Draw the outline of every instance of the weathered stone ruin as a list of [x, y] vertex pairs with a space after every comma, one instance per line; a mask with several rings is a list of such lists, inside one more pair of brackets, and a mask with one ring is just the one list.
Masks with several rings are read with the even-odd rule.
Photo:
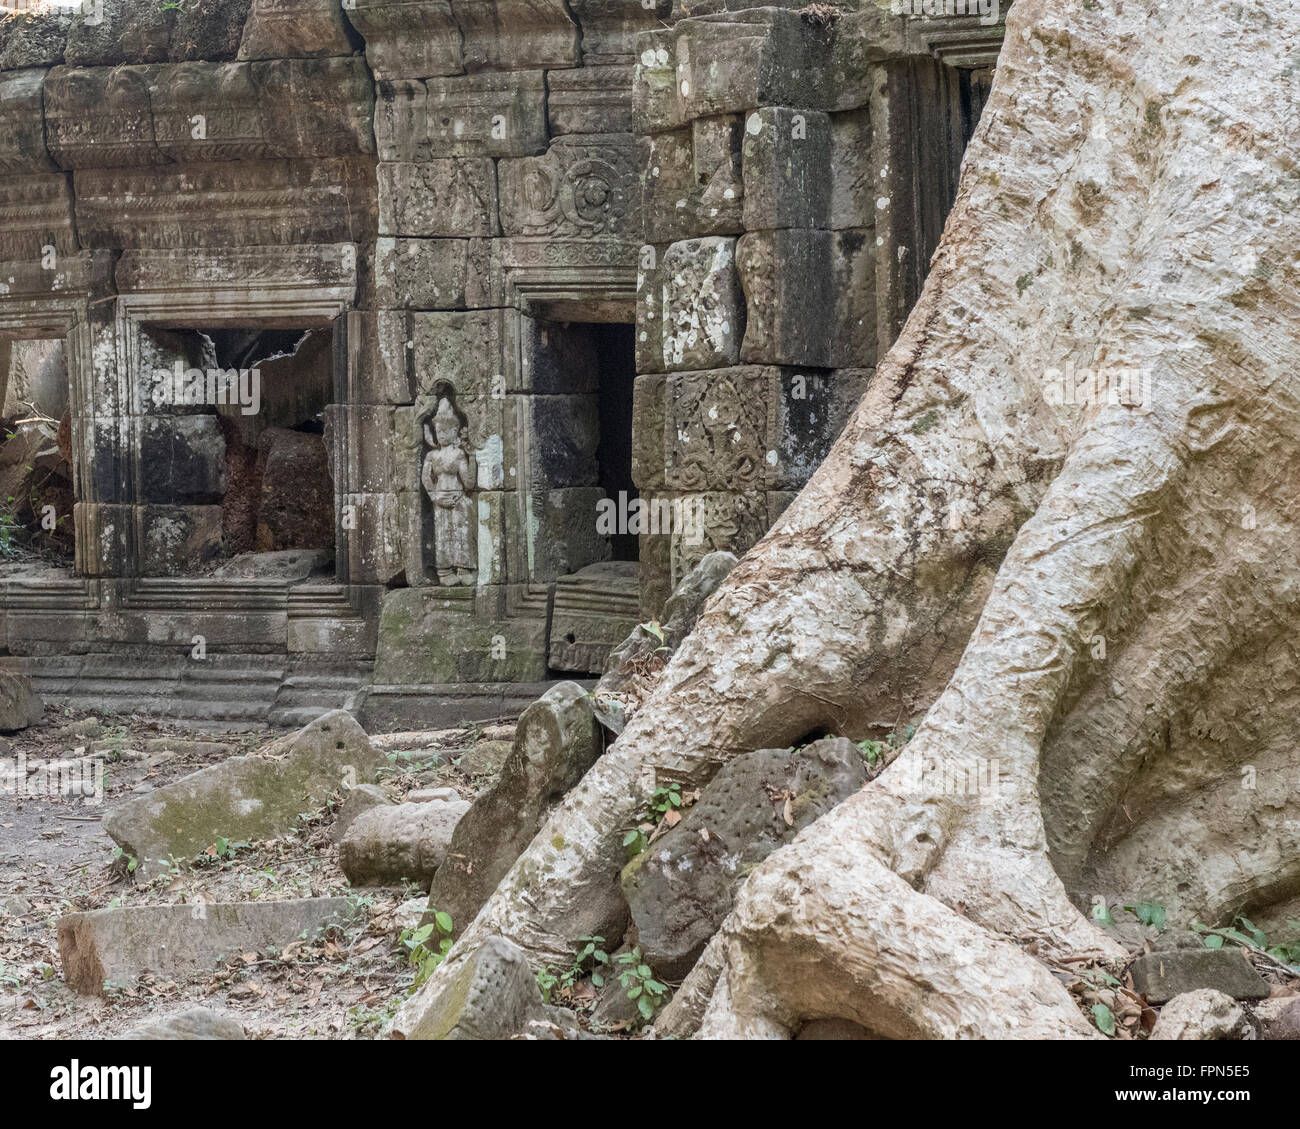
[[23, 561], [0, 569], [4, 647], [28, 660], [38, 690], [50, 701], [99, 706], [114, 699], [179, 715], [301, 724], [325, 708], [351, 707], [366, 725], [495, 716], [534, 700], [554, 677], [589, 677], [707, 552], [748, 550], [774, 522], [822, 457], [918, 294], [986, 91], [1002, 28], [973, 16], [913, 18], [868, 1], [822, 6], [572, 0], [188, 0], [176, 6], [104, 0], [81, 11], [24, 3], [0, 22], [0, 372], [7, 416], [39, 408], [57, 435], [17, 434], [0, 456], [39, 446], [53, 477], [18, 519], [34, 527], [49, 504], [68, 560]]

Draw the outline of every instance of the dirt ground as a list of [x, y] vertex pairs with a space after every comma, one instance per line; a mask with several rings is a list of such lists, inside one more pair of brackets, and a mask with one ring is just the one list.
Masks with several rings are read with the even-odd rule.
[[[103, 795], [21, 795], [0, 778], [0, 1039], [113, 1038], [160, 1017], [200, 1004], [227, 1013], [243, 1025], [249, 1038], [373, 1038], [408, 992], [414, 977], [399, 935], [416, 921], [425, 900], [417, 886], [351, 889], [328, 834], [339, 796], [285, 838], [249, 844], [214, 844], [196, 860], [175, 860], [171, 873], [138, 885], [100, 823], [112, 805], [229, 757], [251, 751], [283, 731], [217, 733], [135, 716], [93, 715], [48, 709], [40, 724], [0, 742], [0, 766], [89, 755], [103, 760]], [[65, 913], [115, 906], [206, 901], [272, 900], [343, 894], [357, 896], [368, 911], [361, 924], [275, 953], [242, 953], [214, 971], [175, 981], [146, 975], [138, 984], [99, 998], [76, 994], [62, 982], [56, 924]], [[415, 748], [390, 750], [383, 782], [396, 799], [415, 786], [450, 785], [472, 799], [476, 782], [456, 765], [481, 732], [468, 727], [441, 733]]]

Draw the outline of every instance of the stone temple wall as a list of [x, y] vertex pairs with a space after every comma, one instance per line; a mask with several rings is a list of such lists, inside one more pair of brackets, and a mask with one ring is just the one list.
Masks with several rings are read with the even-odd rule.
[[[968, 15], [914, 20], [869, 1], [815, 7], [659, 0], [182, 0], [172, 9], [139, 0], [86, 0], [82, 10], [20, 12], [0, 21], [0, 338], [62, 338], [68, 363], [77, 543], [76, 576], [0, 582], [6, 646], [18, 653], [55, 656], [124, 647], [178, 654], [199, 634], [220, 652], [375, 661], [370, 698], [398, 716], [405, 701], [593, 670], [636, 620], [655, 615], [676, 580], [710, 549], [747, 550], [769, 527], [822, 458], [914, 301], [954, 192], [961, 153], [978, 116], [1001, 29]], [[260, 576], [239, 584], [188, 575], [191, 555], [221, 539], [220, 507], [185, 480], [221, 439], [215, 418], [154, 402], [153, 374], [192, 357], [160, 348], [169, 330], [332, 327], [334, 396], [323, 417], [337, 514], [334, 578]], [[628, 415], [634, 488], [666, 521], [639, 535], [639, 562], [613, 561], [601, 513], [612, 428]], [[602, 383], [636, 370], [630, 412], [603, 417]]]

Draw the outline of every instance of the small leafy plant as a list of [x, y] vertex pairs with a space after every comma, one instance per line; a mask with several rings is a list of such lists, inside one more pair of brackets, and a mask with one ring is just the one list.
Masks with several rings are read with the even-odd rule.
[[544, 966], [537, 972], [537, 982], [546, 1003], [550, 1003], [554, 992], [569, 994], [577, 983], [584, 978], [589, 977], [593, 986], [597, 988], [603, 987], [605, 982], [604, 969], [610, 962], [610, 958], [603, 948], [604, 938], [597, 936], [579, 938], [579, 946], [573, 962], [569, 968], [557, 970], [551, 966]]
[[232, 841], [219, 835], [214, 843], [205, 849], [195, 861], [200, 865], [210, 865], [220, 862], [228, 862], [233, 860], [238, 852], [250, 848], [250, 843], [243, 841]]
[[[1160, 903], [1149, 900], [1143, 900], [1134, 905], [1126, 905], [1119, 907], [1133, 916], [1144, 926], [1159, 932], [1165, 928], [1167, 915], [1165, 907]], [[1114, 927], [1116, 923], [1109, 907], [1105, 901], [1097, 901], [1090, 912], [1094, 922], [1103, 927]]]
[[884, 743], [871, 740], [864, 740], [857, 743], [858, 748], [869, 765], [874, 767], [883, 755], [885, 748]]
[[1238, 914], [1230, 927], [1214, 929], [1195, 922], [1190, 928], [1203, 935], [1206, 947], [1216, 949], [1223, 947], [1226, 940], [1244, 948], [1259, 950], [1276, 960], [1289, 966], [1300, 966], [1300, 920], [1287, 920], [1287, 927], [1295, 931], [1295, 939], [1270, 946], [1265, 935], [1250, 919]]
[[450, 915], [442, 911], [437, 911], [432, 921], [412, 929], [404, 930], [400, 937], [400, 942], [408, 951], [408, 963], [416, 969], [413, 991], [425, 984], [444, 959], [452, 946], [453, 921]]
[[680, 782], [673, 782], [665, 786], [656, 787], [650, 795], [641, 813], [637, 826], [627, 831], [622, 842], [630, 860], [646, 849], [659, 826], [667, 819], [670, 827], [676, 822], [676, 818], [669, 819], [670, 814], [679, 812], [684, 803]]
[[616, 959], [623, 967], [619, 974], [620, 983], [627, 991], [627, 999], [636, 1001], [638, 1010], [643, 1023], [650, 1022], [661, 1007], [667, 1002], [671, 992], [668, 986], [655, 978], [650, 967], [643, 962], [640, 948], [636, 947], [627, 953], [619, 954]]

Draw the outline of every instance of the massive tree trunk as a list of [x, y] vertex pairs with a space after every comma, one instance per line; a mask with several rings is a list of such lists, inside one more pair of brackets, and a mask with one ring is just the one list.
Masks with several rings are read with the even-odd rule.
[[[992, 96], [967, 156], [959, 194], [920, 301], [829, 458], [775, 528], [732, 572], [638, 714], [521, 857], [424, 993], [436, 992], [471, 948], [493, 933], [511, 937], [535, 962], [568, 958], [576, 936], [610, 926], [622, 857], [621, 836], [657, 778], [708, 779], [727, 758], [827, 730], [860, 738], [924, 715], [915, 735], [880, 776], [755, 869], [675, 1006], [674, 1029], [710, 1035], [789, 1036], [813, 1018], [845, 1018], [886, 1036], [1087, 1036], [1092, 1029], [1048, 965], [1120, 951], [1080, 910], [1089, 897], [1125, 892], [1162, 899], [1177, 922], [1281, 906], [1300, 893], [1300, 766], [1292, 739], [1300, 701], [1294, 638], [1298, 453], [1296, 250], [1300, 240], [1295, 63], [1300, 17], [1289, 8], [1248, 3], [1203, 9], [1020, 0], [1012, 11]], [[425, 994], [405, 1005], [395, 1031], [417, 1032]]]

